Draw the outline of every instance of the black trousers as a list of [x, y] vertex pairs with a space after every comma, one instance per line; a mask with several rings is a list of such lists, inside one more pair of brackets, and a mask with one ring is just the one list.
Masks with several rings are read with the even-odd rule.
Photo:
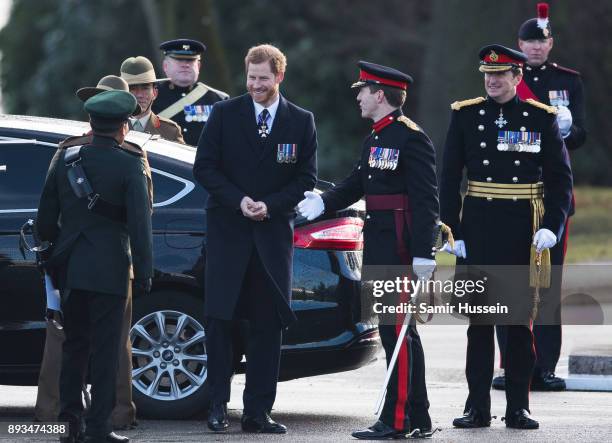
[[[423, 348], [415, 325], [411, 324], [408, 329], [389, 382], [382, 412], [379, 419], [397, 430], [405, 430], [410, 431], [416, 428], [423, 430], [431, 430], [431, 421], [428, 410], [429, 404], [425, 380], [425, 368]], [[379, 332], [382, 344], [386, 354], [387, 366], [390, 361], [396, 344], [401, 325], [379, 325]]]
[[[246, 348], [246, 383], [243, 395], [244, 414], [255, 416], [271, 411], [275, 400], [280, 362], [280, 351], [282, 336], [282, 327], [276, 304], [274, 287], [257, 253], [255, 251], [250, 259], [234, 318], [248, 320], [248, 330]], [[233, 341], [235, 320], [224, 320], [208, 317], [206, 323], [208, 366], [208, 376], [212, 402], [228, 402], [230, 398], [231, 380], [234, 367], [234, 345]]]
[[[468, 382], [469, 394], [465, 407], [466, 411], [471, 408], [475, 409], [485, 417], [490, 417], [491, 409], [490, 389], [493, 376], [495, 354], [494, 343], [494, 325], [472, 325], [468, 327], [467, 335], [468, 339], [466, 365], [466, 377]], [[505, 327], [507, 340], [503, 353], [506, 364], [506, 416], [519, 409], [529, 409], [529, 387], [535, 360], [533, 334], [527, 326], [510, 325]]]
[[[535, 339], [536, 359], [533, 376], [538, 377], [545, 371], [555, 372], [560, 356], [562, 341], [561, 310], [561, 299], [563, 267], [568, 236], [569, 218], [565, 226], [563, 238], [550, 250], [552, 270], [551, 277], [551, 287], [540, 291], [541, 298], [550, 308], [541, 307], [540, 314], [546, 310], [547, 316], [546, 324], [538, 324], [538, 319], [534, 322], [533, 333]], [[507, 339], [506, 326], [496, 326], [497, 339], [500, 352], [500, 367], [505, 369], [504, 353], [500, 351], [504, 349]], [[554, 316], [554, 322], [550, 319], [551, 311], [555, 311]]]
[[85, 419], [87, 436], [104, 436], [112, 431], [110, 417], [115, 404], [115, 398], [118, 364], [119, 344], [126, 301], [125, 296], [82, 290], [71, 290], [63, 305], [65, 339], [62, 352], [62, 364], [60, 376], [60, 421], [67, 421], [73, 426], [81, 423], [83, 408], [81, 393], [89, 362], [91, 382], [91, 406]]

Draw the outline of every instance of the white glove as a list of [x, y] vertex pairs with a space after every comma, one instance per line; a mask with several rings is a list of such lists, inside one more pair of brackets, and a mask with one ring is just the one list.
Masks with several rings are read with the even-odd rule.
[[565, 138], [570, 134], [573, 121], [572, 115], [570, 110], [565, 106], [557, 106], [557, 113], [556, 117], [557, 121], [562, 137]]
[[451, 248], [450, 243], [446, 242], [441, 250], [448, 253], [452, 254], [458, 257], [465, 258], [466, 258], [466, 251], [465, 244], [463, 240], [455, 240], [454, 243], [454, 248]]
[[298, 209], [301, 215], [306, 218], [310, 221], [315, 219], [323, 213], [325, 208], [324, 203], [320, 195], [314, 192], [306, 191], [303, 196], [307, 197], [298, 203]]
[[432, 259], [417, 257], [413, 257], [413, 269], [419, 280], [429, 280], [433, 273], [435, 269], [436, 265], [436, 261]]
[[555, 234], [551, 231], [547, 229], [543, 228], [538, 230], [535, 234], [533, 238], [533, 243], [536, 247], [536, 251], [539, 253], [546, 249], [553, 247], [557, 242], [557, 238]]

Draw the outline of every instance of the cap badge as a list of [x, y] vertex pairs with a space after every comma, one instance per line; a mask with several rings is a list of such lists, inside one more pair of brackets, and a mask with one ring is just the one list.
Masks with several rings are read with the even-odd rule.
[[492, 62], [497, 62], [498, 58], [499, 58], [495, 51], [491, 51], [489, 57]]
[[544, 37], [548, 38], [549, 36], [549, 30], [548, 28], [544, 28], [543, 30], [542, 28], [542, 32], [544, 36]]
[[188, 50], [190, 49], [190, 45], [186, 44], [185, 44], [183, 45], [182, 46], [183, 50]]

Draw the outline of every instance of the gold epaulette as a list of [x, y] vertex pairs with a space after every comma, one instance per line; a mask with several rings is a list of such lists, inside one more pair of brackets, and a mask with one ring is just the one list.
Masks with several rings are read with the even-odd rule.
[[552, 114], [557, 114], [557, 110], [556, 108], [537, 101], [531, 98], [529, 98], [524, 101], [528, 103], [533, 106], [544, 110]]
[[484, 97], [478, 97], [474, 98], [460, 101], [456, 101], [451, 104], [451, 109], [454, 110], [459, 110], [463, 107], [468, 106], [479, 104], [486, 100]]
[[403, 115], [399, 116], [396, 120], [404, 124], [409, 128], [415, 131], [420, 132], [421, 130], [419, 126], [417, 124], [407, 117]]

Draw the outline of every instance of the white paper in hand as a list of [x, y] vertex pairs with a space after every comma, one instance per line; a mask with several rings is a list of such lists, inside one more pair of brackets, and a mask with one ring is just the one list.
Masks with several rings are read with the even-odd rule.
[[55, 288], [49, 275], [45, 274], [45, 286], [47, 302], [47, 309], [49, 309], [61, 312], [61, 306], [60, 295], [59, 291]]

